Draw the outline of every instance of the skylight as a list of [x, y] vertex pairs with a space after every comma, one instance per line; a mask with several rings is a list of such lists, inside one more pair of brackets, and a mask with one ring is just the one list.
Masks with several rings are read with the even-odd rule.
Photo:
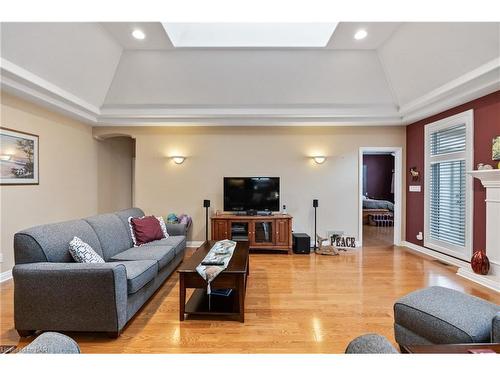
[[163, 26], [171, 41], [175, 47], [325, 47], [336, 28], [337, 23], [163, 23]]

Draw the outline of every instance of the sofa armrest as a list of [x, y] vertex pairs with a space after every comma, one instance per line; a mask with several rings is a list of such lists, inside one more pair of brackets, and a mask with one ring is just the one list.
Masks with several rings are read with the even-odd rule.
[[187, 234], [187, 229], [188, 229], [186, 224], [166, 224], [167, 231], [169, 235], [175, 236], [182, 235], [186, 236]]
[[13, 268], [14, 290], [14, 306], [15, 326], [18, 331], [43, 330], [66, 331], [90, 331], [119, 332], [127, 320], [127, 287], [126, 270], [123, 264], [115, 263], [57, 263], [42, 262], [17, 265]]
[[500, 312], [498, 312], [492, 321], [492, 326], [491, 339], [492, 343], [500, 343]]

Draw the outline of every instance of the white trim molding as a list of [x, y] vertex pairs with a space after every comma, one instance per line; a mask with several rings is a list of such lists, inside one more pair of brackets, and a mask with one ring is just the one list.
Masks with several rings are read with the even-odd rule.
[[0, 78], [2, 90], [50, 108], [59, 111], [79, 120], [92, 124], [97, 122], [97, 117], [100, 113], [100, 109], [95, 106], [42, 78], [1, 57], [0, 59]]
[[500, 278], [493, 275], [480, 275], [475, 273], [468, 267], [462, 267], [458, 269], [457, 274], [458, 275], [465, 278], [484, 286], [491, 289], [495, 290], [496, 292], [500, 292]]
[[441, 86], [418, 98], [400, 106], [399, 114], [402, 118], [402, 124], [408, 124], [430, 116], [496, 91], [500, 89], [500, 58], [496, 58], [479, 67]]
[[12, 279], [12, 270], [10, 270], [0, 273], [0, 283], [2, 283], [11, 279]]
[[469, 72], [405, 104], [398, 104], [396, 96], [393, 103], [371, 103], [361, 104], [319, 103], [286, 105], [252, 106], [234, 107], [221, 105], [205, 106], [141, 105], [94, 105], [37, 75], [30, 72], [4, 58], [0, 58], [0, 68], [2, 89], [13, 94], [63, 113], [93, 126], [270, 126], [302, 126], [306, 125], [323, 126], [351, 126], [355, 125], [372, 126], [405, 125], [491, 93], [500, 89], [500, 58], [496, 58]]
[[300, 126], [306, 123], [319, 126], [342, 125], [346, 126], [355, 124], [372, 125], [401, 125], [401, 120], [396, 106], [392, 104], [377, 103], [360, 105], [355, 103], [347, 104], [325, 103], [327, 104], [309, 104], [253, 106], [238, 106], [206, 105], [202, 106], [142, 105], [129, 105], [103, 106], [98, 121], [98, 125], [132, 125], [137, 124], [159, 126], [180, 125], [187, 126], [191, 125], [198, 126], [229, 125], [233, 126], [244, 125], [262, 126], [277, 125], [296, 125]]
[[401, 246], [406, 247], [412, 250], [429, 256], [445, 263], [458, 267], [470, 267], [469, 263], [464, 261], [433, 250], [407, 241], [402, 241]]

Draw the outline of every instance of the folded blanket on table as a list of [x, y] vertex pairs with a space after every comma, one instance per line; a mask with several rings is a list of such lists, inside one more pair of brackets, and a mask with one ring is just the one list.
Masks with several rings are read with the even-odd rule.
[[[210, 284], [222, 271], [226, 269], [233, 255], [236, 245], [236, 241], [227, 240], [223, 240], [215, 243], [208, 253], [202, 261], [196, 268], [196, 270], [201, 277], [207, 282], [207, 293], [210, 294], [211, 290]], [[213, 265], [205, 266], [201, 264], [204, 262], [219, 262], [223, 265]]]

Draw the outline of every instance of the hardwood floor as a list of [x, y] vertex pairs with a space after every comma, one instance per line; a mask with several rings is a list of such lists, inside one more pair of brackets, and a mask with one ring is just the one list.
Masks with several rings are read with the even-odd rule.
[[[251, 254], [251, 272], [248, 283], [245, 320], [244, 324], [234, 321], [189, 320], [178, 322], [178, 277], [175, 273], [161, 288], [126, 327], [119, 339], [111, 339], [103, 334], [84, 333], [69, 333], [80, 345], [83, 353], [342, 353], [351, 339], [359, 335], [371, 332], [383, 334], [393, 341], [393, 304], [396, 299], [414, 290], [431, 285], [441, 285], [469, 293], [500, 304], [500, 295], [456, 275], [456, 268], [414, 253], [405, 248], [381, 246], [352, 251], [336, 256], [269, 254]], [[34, 338], [20, 339], [13, 327], [13, 282], [9, 281], [1, 284], [0, 344], [15, 344], [24, 346]]]
[[367, 225], [363, 225], [363, 243], [365, 247], [382, 246], [392, 246], [394, 243], [394, 227], [380, 227]]

